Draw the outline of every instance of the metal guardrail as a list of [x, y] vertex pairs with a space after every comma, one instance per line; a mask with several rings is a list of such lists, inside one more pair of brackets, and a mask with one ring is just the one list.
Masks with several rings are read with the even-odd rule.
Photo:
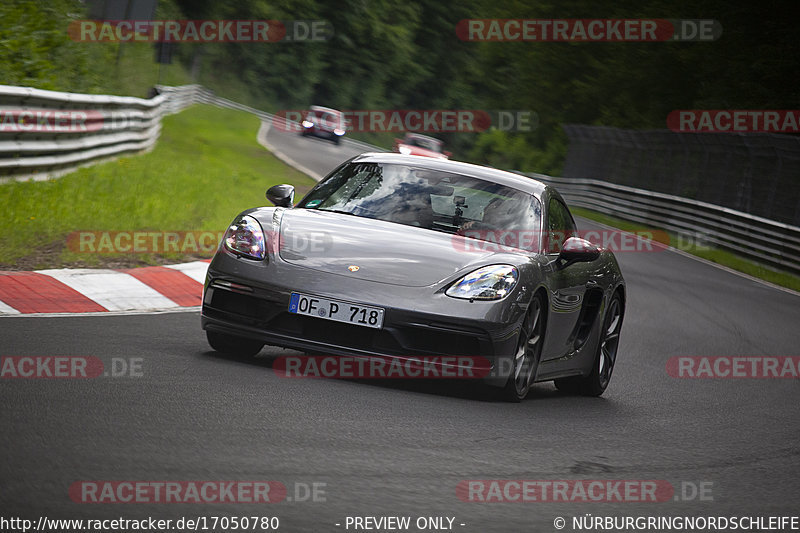
[[68, 93], [31, 88], [0, 85], [0, 181], [42, 179], [56, 177], [101, 160], [127, 153], [146, 151], [154, 146], [160, 134], [162, 116], [180, 111], [195, 102], [203, 87], [192, 85], [172, 88], [150, 99], [117, 96]]
[[[15, 180], [39, 180], [57, 177], [81, 167], [124, 154], [146, 151], [154, 147], [161, 132], [161, 120], [163, 116], [176, 113], [195, 103], [203, 103], [252, 113], [264, 121], [283, 120], [269, 113], [229, 100], [215, 96], [213, 92], [199, 85], [189, 85], [176, 87], [157, 86], [157, 95], [148, 99], [118, 96], [68, 93], [31, 88], [0, 85], [0, 183]], [[344, 139], [349, 143], [371, 151], [385, 151], [378, 147], [350, 139]]]
[[708, 243], [733, 252], [762, 264], [800, 275], [800, 228], [727, 208], [699, 201], [596, 180], [553, 177], [534, 173], [524, 174], [556, 188], [571, 205], [582, 207], [620, 218], [671, 231], [699, 243]]

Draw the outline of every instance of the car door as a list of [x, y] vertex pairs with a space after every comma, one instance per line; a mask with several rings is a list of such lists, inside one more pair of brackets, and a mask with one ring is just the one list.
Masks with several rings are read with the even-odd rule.
[[568, 209], [559, 196], [551, 194], [547, 201], [544, 242], [548, 259], [546, 274], [548, 279], [549, 301], [548, 326], [543, 351], [542, 360], [555, 359], [569, 355], [572, 351], [572, 334], [575, 330], [589, 279], [589, 274], [585, 263], [577, 263], [564, 267], [562, 262], [557, 260], [564, 242], [570, 237], [577, 236], [577, 227]]

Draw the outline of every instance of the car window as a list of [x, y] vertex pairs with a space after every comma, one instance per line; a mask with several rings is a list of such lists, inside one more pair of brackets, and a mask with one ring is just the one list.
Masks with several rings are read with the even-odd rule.
[[331, 124], [338, 124], [339, 120], [338, 116], [334, 114], [326, 112], [322, 112], [320, 116], [321, 121]]
[[467, 187], [454, 187], [451, 195], [431, 195], [433, 211], [437, 214], [443, 216], [455, 214], [456, 202], [456, 197], [464, 197], [464, 202], [460, 207], [463, 217], [474, 220], [482, 220], [482, 213], [483, 207], [493, 195]]
[[441, 152], [441, 143], [437, 140], [419, 137], [409, 137], [408, 144], [412, 146], [420, 147], [432, 151]]
[[541, 209], [537, 200], [528, 193], [473, 177], [402, 165], [365, 163], [346, 164], [317, 186], [298, 204], [299, 208], [341, 211], [360, 216], [415, 226], [446, 233], [462, 233], [464, 228], [476, 230], [469, 237], [490, 240], [499, 232], [526, 230], [536, 234], [540, 231]]
[[556, 253], [560, 252], [564, 241], [568, 238], [577, 235], [577, 229], [566, 205], [556, 198], [550, 198], [548, 206], [548, 222], [547, 249], [548, 253]]
[[[380, 168], [374, 165], [361, 164], [346, 166], [331, 179], [325, 181], [315, 190], [321, 199], [309, 206], [322, 209], [337, 210], [345, 210], [348, 204], [371, 194], [380, 182], [382, 173]], [[372, 186], [367, 185], [372, 181]]]

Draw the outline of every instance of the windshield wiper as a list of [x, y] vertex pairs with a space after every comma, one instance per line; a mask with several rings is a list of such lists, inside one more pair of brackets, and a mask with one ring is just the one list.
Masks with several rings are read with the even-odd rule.
[[342, 210], [334, 209], [319, 209], [318, 207], [317, 211], [329, 212], [343, 214], [347, 215], [358, 216], [355, 213]]

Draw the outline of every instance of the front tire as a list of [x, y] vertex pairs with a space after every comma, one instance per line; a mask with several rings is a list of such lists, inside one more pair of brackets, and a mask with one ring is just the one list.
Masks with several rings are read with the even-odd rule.
[[572, 377], [555, 380], [555, 385], [560, 391], [588, 396], [599, 396], [603, 394], [609, 384], [616, 360], [620, 334], [624, 313], [621, 297], [619, 293], [615, 293], [608, 305], [604, 318], [591, 373], [586, 377]]
[[514, 403], [521, 402], [528, 394], [536, 376], [541, 355], [544, 338], [546, 320], [545, 309], [542, 296], [538, 293], [534, 298], [524, 319], [521, 327], [514, 359], [513, 370], [503, 390], [503, 395], [506, 400]]
[[222, 353], [231, 355], [254, 356], [260, 352], [264, 345], [262, 342], [217, 332], [207, 330], [207, 339], [210, 346], [215, 350]]

